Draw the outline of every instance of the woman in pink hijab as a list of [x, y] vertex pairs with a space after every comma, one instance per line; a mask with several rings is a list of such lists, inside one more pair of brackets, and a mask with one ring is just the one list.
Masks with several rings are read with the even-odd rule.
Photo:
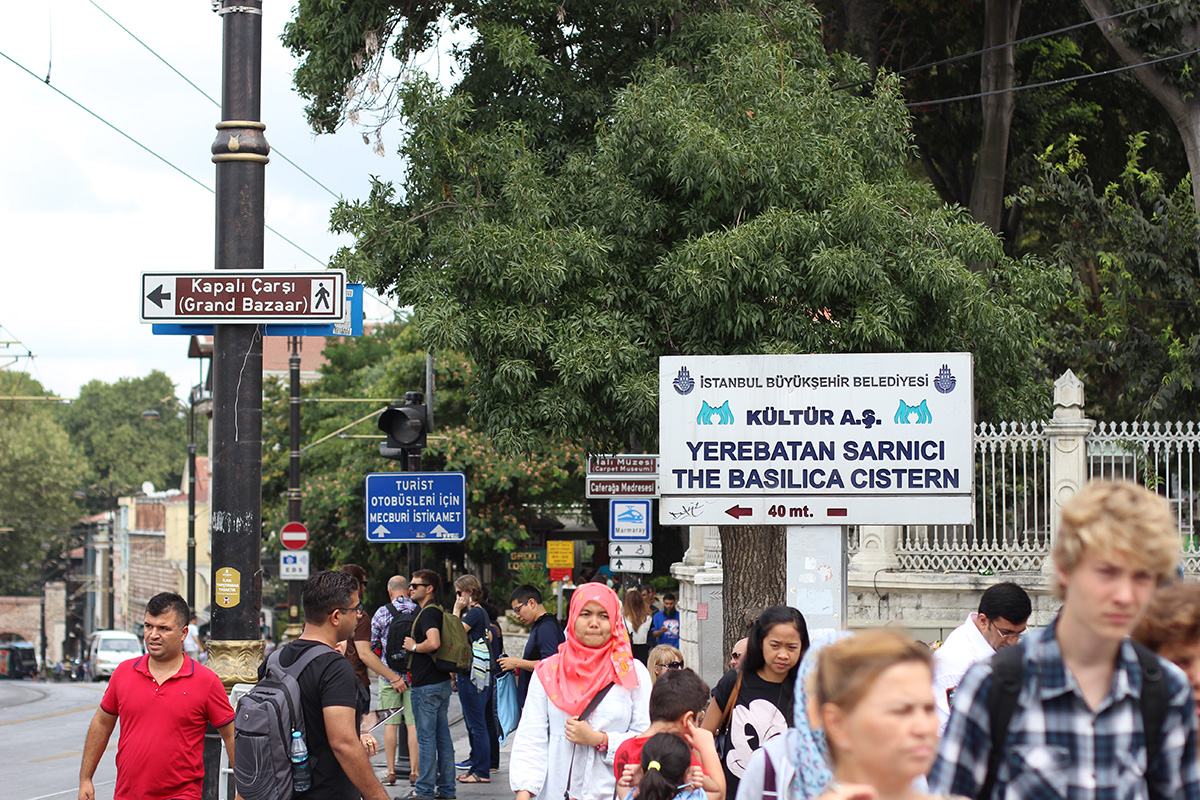
[[577, 589], [572, 597], [564, 642], [556, 655], [542, 660], [534, 673], [515, 738], [510, 761], [510, 785], [519, 800], [611, 800], [614, 791], [613, 758], [619, 745], [649, 727], [650, 676], [645, 666], [633, 658], [630, 642], [622, 620], [620, 603], [614, 591], [602, 583], [587, 583]]

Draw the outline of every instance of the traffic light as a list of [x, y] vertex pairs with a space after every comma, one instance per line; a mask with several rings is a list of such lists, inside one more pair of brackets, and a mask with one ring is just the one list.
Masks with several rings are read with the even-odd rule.
[[413, 451], [418, 453], [425, 447], [428, 427], [426, 407], [423, 392], [406, 392], [404, 405], [391, 405], [382, 412], [378, 420], [378, 426], [387, 436], [387, 441], [380, 444], [380, 452], [383, 457], [402, 461], [408, 452]]

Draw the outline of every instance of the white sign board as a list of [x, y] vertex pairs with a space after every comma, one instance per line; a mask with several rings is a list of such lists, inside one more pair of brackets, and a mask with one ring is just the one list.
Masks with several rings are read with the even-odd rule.
[[973, 365], [970, 353], [905, 353], [897, 354], [690, 356], [660, 357], [660, 521], [666, 524], [806, 525], [970, 523], [973, 516]]
[[653, 560], [650, 558], [618, 558], [610, 560], [610, 566], [615, 573], [636, 573], [647, 574], [653, 572]]
[[610, 558], [621, 557], [648, 557], [653, 555], [653, 544], [649, 541], [644, 542], [609, 542], [608, 547], [608, 553]]
[[309, 550], [292, 550], [280, 553], [280, 567], [279, 578], [283, 580], [307, 580], [309, 576]]

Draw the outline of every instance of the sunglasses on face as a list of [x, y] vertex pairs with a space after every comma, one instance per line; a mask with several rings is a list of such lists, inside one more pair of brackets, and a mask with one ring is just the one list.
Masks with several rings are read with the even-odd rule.
[[410, 587], [414, 588], [419, 587], [424, 587], [428, 588], [432, 585], [420, 583], [410, 583]]
[[364, 606], [360, 603], [359, 605], [354, 607], [340, 608], [336, 609], [344, 613], [348, 613], [353, 612], [357, 614], [361, 614], [365, 612]]
[[658, 668], [662, 669], [679, 670], [684, 669], [684, 663], [681, 661], [674, 661], [658, 665]]

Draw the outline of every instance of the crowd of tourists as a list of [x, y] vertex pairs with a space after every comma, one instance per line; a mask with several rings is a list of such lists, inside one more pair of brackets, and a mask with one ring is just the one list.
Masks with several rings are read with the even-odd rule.
[[[1180, 580], [1180, 536], [1165, 500], [1132, 482], [1095, 482], [1081, 489], [1065, 506], [1053, 546], [1051, 580], [1058, 608], [1045, 596], [1045, 625], [1029, 631], [1034, 605], [1023, 587], [1002, 581], [984, 591], [974, 612], [935, 649], [901, 629], [810, 632], [802, 610], [779, 604], [759, 611], [729, 652], [729, 669], [711, 687], [684, 661], [676, 597], [639, 586], [619, 594], [604, 582], [583, 583], [572, 592], [562, 625], [536, 587], [522, 585], [510, 593], [506, 611], [529, 632], [520, 657], [504, 652], [500, 610], [473, 574], [453, 581], [454, 605], [440, 606], [441, 576], [425, 569], [387, 581], [388, 601], [368, 616], [362, 602], [368, 578], [357, 566], [315, 574], [303, 587], [305, 624], [302, 636], [272, 653], [260, 667], [259, 700], [294, 685], [299, 701], [292, 732], [254, 738], [257, 706], [242, 700], [236, 714], [214, 674], [184, 652], [190, 611], [178, 595], [160, 594], [146, 608], [146, 655], [117, 669], [93, 719], [83, 751], [79, 799], [94, 800], [92, 777], [119, 719], [116, 797], [200, 799], [202, 736], [210, 724], [221, 734], [245, 800], [292, 797], [383, 800], [398, 780], [409, 784], [404, 800], [454, 800], [458, 784], [490, 783], [501, 764], [501, 742], [511, 739], [506, 778], [516, 800], [920, 800], [932, 796], [989, 800], [1200, 800], [1196, 698], [1200, 690], [1200, 585]], [[447, 715], [452, 693], [458, 694], [471, 752], [457, 764]], [[409, 773], [396, 774], [400, 723], [408, 733]], [[371, 765], [381, 733], [387, 768], [381, 778]], [[378, 701], [372, 704], [369, 671], [379, 675]], [[171, 770], [147, 768], [167, 759]]]

